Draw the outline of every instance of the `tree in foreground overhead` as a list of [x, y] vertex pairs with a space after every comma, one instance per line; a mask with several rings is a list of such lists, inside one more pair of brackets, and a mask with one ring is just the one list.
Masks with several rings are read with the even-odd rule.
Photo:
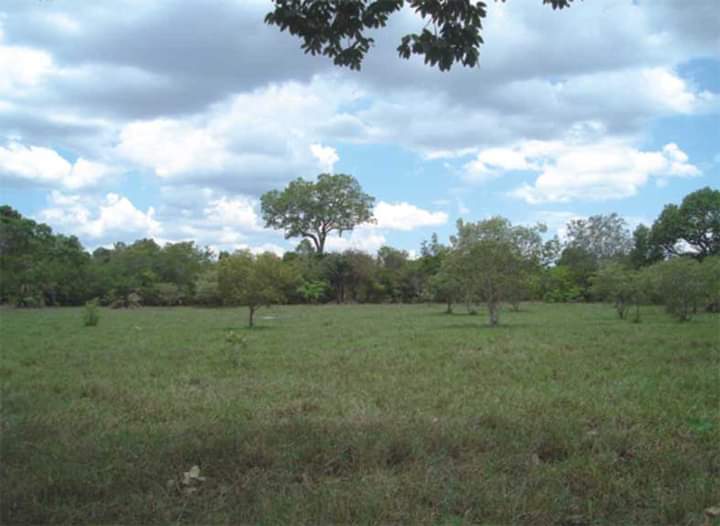
[[[472, 67], [478, 64], [480, 45], [484, 42], [481, 33], [483, 20], [487, 15], [487, 2], [478, 0], [273, 0], [273, 10], [266, 15], [265, 22], [302, 39], [302, 50], [313, 55], [322, 54], [332, 59], [335, 65], [349, 67], [358, 71], [367, 52], [374, 43], [374, 39], [368, 35], [368, 31], [385, 27], [390, 16], [408, 6], [423, 18], [424, 26], [419, 33], [411, 33], [403, 36], [397, 49], [400, 57], [407, 59], [414, 55], [423, 56], [425, 63], [445, 71], [450, 69], [455, 62]], [[550, 4], [554, 10], [569, 7], [573, 0], [543, 0], [543, 4]]]

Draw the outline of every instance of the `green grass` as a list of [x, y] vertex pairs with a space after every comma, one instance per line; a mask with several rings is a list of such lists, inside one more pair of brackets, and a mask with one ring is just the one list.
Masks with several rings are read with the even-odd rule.
[[[520, 313], [503, 312], [500, 328], [487, 328], [485, 316], [443, 315], [441, 306], [384, 306], [285, 307], [260, 311], [256, 330], [245, 330], [245, 309], [174, 309], [102, 310], [98, 327], [83, 327], [82, 309], [8, 310], [0, 311], [1, 337], [0, 381], [2, 385], [0, 495], [1, 523], [230, 524], [344, 523], [471, 524], [702, 524], [703, 509], [720, 503], [720, 382], [720, 319], [702, 314], [689, 323], [676, 323], [658, 309], [646, 308], [642, 324], [618, 321], [611, 307], [596, 305], [526, 305]], [[248, 338], [236, 361], [225, 337], [234, 328]], [[207, 479], [187, 491], [181, 476], [195, 464]]]

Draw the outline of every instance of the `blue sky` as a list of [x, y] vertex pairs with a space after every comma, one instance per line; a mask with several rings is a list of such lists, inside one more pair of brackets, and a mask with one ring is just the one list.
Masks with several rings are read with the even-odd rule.
[[77, 235], [87, 248], [152, 236], [160, 242], [191, 240], [217, 249], [289, 250], [298, 243], [262, 226], [258, 196], [297, 177], [309, 179], [322, 172], [351, 173], [376, 200], [376, 223], [329, 242], [331, 249], [358, 248], [375, 252], [383, 243], [413, 251], [435, 231], [445, 240], [459, 217], [473, 221], [500, 214], [517, 223], [545, 222], [554, 234], [571, 218], [618, 211], [632, 225], [651, 222], [664, 206], [703, 186], [720, 186], [720, 10], [714, 0], [692, 2], [611, 0], [580, 3], [557, 13], [538, 0], [490, 2], [479, 67], [442, 73], [415, 60], [400, 60], [395, 50], [401, 36], [424, 25], [410, 9], [396, 14], [378, 37], [360, 72], [337, 69], [325, 58], [303, 55], [297, 40], [261, 22], [271, 5], [267, 0], [117, 0], [110, 2], [4, 0], [0, 12], [0, 200], [63, 233]]

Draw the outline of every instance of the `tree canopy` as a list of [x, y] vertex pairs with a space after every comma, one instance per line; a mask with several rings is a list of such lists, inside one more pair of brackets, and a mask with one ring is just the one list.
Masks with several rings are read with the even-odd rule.
[[666, 205], [658, 218], [654, 223], [650, 237], [653, 243], [661, 248], [669, 255], [678, 255], [689, 251], [699, 259], [712, 255], [720, 255], [720, 190], [714, 190], [709, 187], [705, 187], [689, 194], [683, 198], [681, 205], [670, 204]]
[[[423, 56], [425, 63], [444, 71], [450, 70], [454, 63], [472, 67], [478, 64], [480, 45], [484, 42], [481, 33], [483, 20], [487, 15], [487, 2], [471, 0], [273, 0], [273, 10], [266, 15], [265, 22], [301, 38], [303, 51], [314, 55], [321, 54], [332, 59], [335, 65], [348, 67], [359, 70], [365, 56], [374, 43], [374, 39], [367, 35], [369, 31], [386, 26], [390, 16], [407, 5], [423, 18], [426, 22], [420, 32], [407, 34], [402, 37], [397, 48], [400, 57], [407, 59], [414, 55]], [[543, 4], [550, 4], [554, 10], [569, 7], [573, 0], [543, 0]]]
[[323, 254], [328, 234], [336, 230], [341, 236], [343, 232], [352, 231], [356, 226], [373, 220], [372, 209], [374, 198], [364, 193], [356, 179], [349, 175], [343, 174], [332, 175], [325, 173], [319, 175], [316, 182], [308, 181], [299, 178], [289, 184], [284, 191], [273, 190], [262, 195], [261, 200], [262, 213], [267, 227], [285, 230], [285, 238], [302, 237], [312, 241], [316, 253]]
[[284, 265], [282, 259], [270, 253], [261, 254], [256, 256], [245, 249], [223, 258], [219, 261], [218, 278], [219, 288], [224, 301], [227, 305], [241, 305], [249, 307], [249, 317], [248, 322], [250, 327], [254, 326], [254, 316], [257, 309], [263, 306], [268, 306], [286, 301], [286, 292], [297, 285], [297, 277], [292, 266]]

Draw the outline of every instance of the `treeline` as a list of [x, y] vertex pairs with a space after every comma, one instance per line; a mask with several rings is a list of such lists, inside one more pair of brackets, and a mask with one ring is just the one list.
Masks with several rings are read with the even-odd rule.
[[[0, 302], [14, 306], [79, 305], [95, 297], [104, 305], [119, 307], [139, 305], [203, 305], [244, 304], [255, 308], [271, 303], [380, 303], [445, 302], [449, 311], [458, 303], [472, 311], [477, 304], [487, 304], [493, 319], [501, 302], [515, 305], [525, 300], [556, 302], [611, 300], [618, 305], [665, 301], [659, 291], [661, 281], [665, 288], [699, 289], [687, 302], [690, 309], [717, 305], [720, 245], [720, 191], [704, 188], [686, 196], [680, 205], [668, 204], [652, 226], [639, 225], [631, 234], [624, 219], [613, 213], [568, 222], [565, 239], [547, 238], [545, 226], [517, 226], [500, 217], [474, 223], [458, 221], [457, 232], [445, 245], [434, 235], [420, 247], [420, 255], [413, 259], [406, 251], [384, 246], [374, 255], [354, 250], [320, 255], [307, 239], [281, 258], [268, 253], [257, 257], [247, 252], [215, 254], [188, 241], [161, 246], [149, 239], [86, 252], [76, 237], [53, 233], [50, 227], [25, 218], [8, 206], [0, 207]], [[641, 275], [637, 271], [649, 268], [658, 269]], [[633, 287], [643, 294], [627, 292]]]

